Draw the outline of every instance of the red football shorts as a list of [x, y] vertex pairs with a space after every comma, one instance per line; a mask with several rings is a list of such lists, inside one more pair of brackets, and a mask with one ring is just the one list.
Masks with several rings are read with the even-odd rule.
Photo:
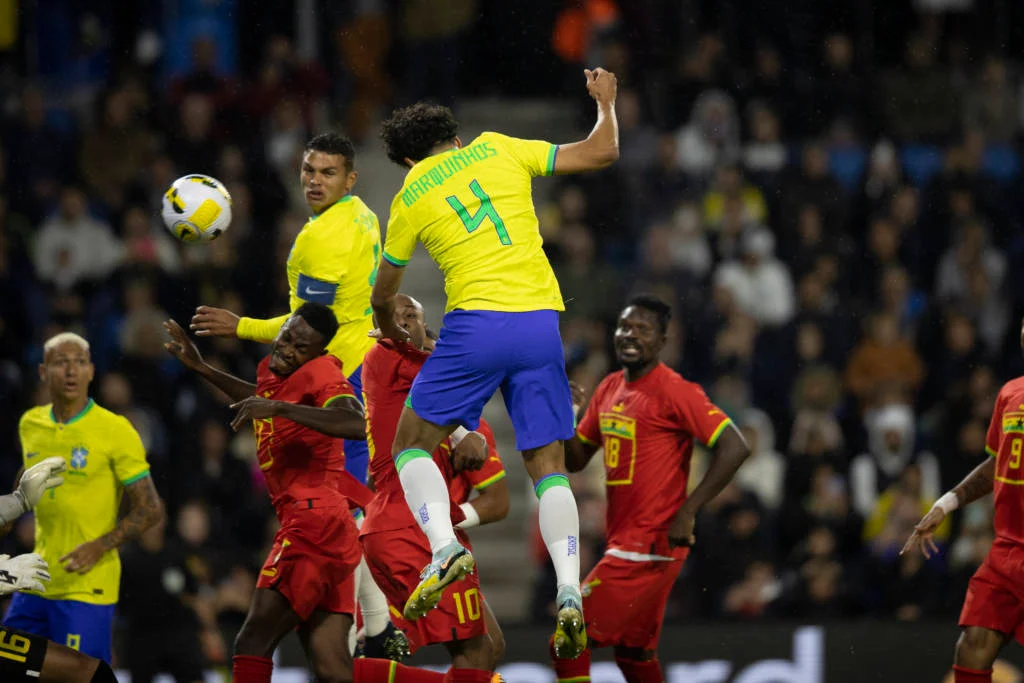
[[650, 561], [636, 562], [605, 555], [582, 583], [583, 609], [589, 639], [601, 646], [622, 646], [656, 650], [669, 595], [682, 567], [686, 553], [678, 559], [667, 561]]
[[[388, 599], [392, 621], [405, 632], [413, 649], [458, 640], [464, 640], [487, 633], [483, 613], [483, 597], [481, 593], [478, 571], [448, 587], [437, 607], [418, 620], [410, 623], [401, 617], [405, 603], [420, 581], [420, 573], [432, 558], [429, 544], [425, 535], [416, 527], [362, 534], [359, 540], [374, 580]], [[471, 549], [468, 537], [460, 530], [455, 530], [461, 544]]]
[[257, 588], [273, 589], [285, 596], [296, 613], [305, 621], [316, 610], [334, 613], [353, 614], [355, 605], [355, 570], [361, 558], [357, 537], [358, 532], [349, 509], [335, 506], [309, 509], [290, 509], [275, 537], [273, 546], [257, 580]]
[[1014, 636], [1017, 641], [1024, 644], [1024, 548], [1011, 543], [995, 540], [985, 560], [975, 573], [970, 581], [959, 621], [960, 627], [977, 626]]

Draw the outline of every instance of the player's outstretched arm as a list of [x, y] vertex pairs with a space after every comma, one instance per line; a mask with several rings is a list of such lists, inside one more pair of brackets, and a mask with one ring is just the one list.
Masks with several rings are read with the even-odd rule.
[[229, 310], [201, 305], [197, 309], [190, 322], [190, 329], [198, 336], [213, 336], [242, 339], [266, 343], [272, 342], [289, 316], [286, 314], [268, 319], [260, 319], [244, 317], [240, 317]]
[[393, 264], [385, 258], [381, 258], [377, 276], [371, 295], [371, 305], [377, 327], [370, 335], [379, 338], [387, 338], [397, 341], [408, 341], [410, 337], [408, 332], [395, 322], [395, 298], [398, 293], [404, 274], [404, 268]]
[[588, 69], [584, 71], [588, 92], [597, 104], [597, 120], [593, 129], [586, 139], [578, 142], [560, 145], [555, 158], [554, 171], [557, 175], [598, 170], [609, 166], [619, 158], [619, 139], [615, 105], [617, 93], [617, 80], [615, 74], [598, 67], [592, 71]]
[[211, 366], [204, 361], [198, 349], [187, 335], [182, 327], [174, 320], [164, 321], [164, 326], [171, 338], [170, 342], [165, 343], [165, 349], [186, 367], [223, 392], [234, 402], [240, 401], [256, 392], [256, 385], [245, 381], [235, 376]]
[[901, 555], [918, 546], [927, 559], [939, 551], [933, 537], [936, 530], [948, 514], [959, 507], [964, 506], [992, 492], [995, 474], [996, 458], [988, 456], [985, 461], [968, 474], [953, 490], [946, 493], [935, 502], [930, 510], [917, 525], [901, 551]]
[[721, 434], [715, 444], [709, 468], [701, 482], [687, 497], [669, 528], [669, 541], [672, 546], [690, 546], [696, 541], [693, 532], [696, 515], [705, 504], [719, 494], [732, 479], [739, 468], [750, 454], [749, 448], [739, 431], [731, 423]]
[[250, 396], [230, 406], [238, 411], [231, 424], [232, 428], [237, 431], [246, 421], [276, 417], [285, 418], [329, 436], [351, 440], [366, 440], [365, 416], [361, 405], [354, 397], [343, 397], [324, 407], [294, 404], [289, 402], [272, 400], [257, 396]]

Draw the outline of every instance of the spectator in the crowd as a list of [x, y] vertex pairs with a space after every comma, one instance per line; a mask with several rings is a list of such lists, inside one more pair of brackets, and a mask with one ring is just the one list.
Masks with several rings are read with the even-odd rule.
[[591, 319], [606, 319], [614, 309], [613, 303], [619, 300], [621, 293], [618, 275], [602, 261], [597, 259], [596, 247], [592, 233], [583, 223], [574, 223], [562, 227], [559, 233], [560, 256], [556, 270], [561, 291], [566, 304], [566, 317], [583, 317]]
[[761, 228], [747, 232], [742, 238], [743, 263], [723, 263], [714, 275], [716, 282], [730, 289], [740, 308], [762, 325], [775, 326], [786, 323], [793, 315], [795, 310], [795, 298], [791, 276], [785, 265], [774, 256], [774, 238], [769, 230]]
[[994, 143], [1009, 143], [1013, 142], [1020, 127], [1020, 86], [1017, 82], [1011, 66], [1003, 58], [993, 54], [985, 59], [978, 79], [966, 92], [964, 99], [963, 121], [966, 126], [977, 131], [987, 140]]
[[895, 137], [901, 140], [928, 142], [953, 131], [958, 115], [957, 93], [951, 85], [949, 76], [936, 62], [937, 47], [929, 36], [920, 33], [911, 37], [906, 44], [904, 65], [887, 73], [883, 78], [878, 93], [878, 105], [884, 113], [886, 127]]
[[925, 369], [919, 356], [908, 340], [900, 334], [897, 320], [889, 313], [876, 313], [870, 317], [866, 336], [851, 354], [845, 373], [847, 387], [865, 409], [875, 405], [884, 391], [891, 389], [901, 392], [908, 397], [912, 397], [922, 382]]
[[726, 92], [719, 90], [709, 90], [700, 95], [694, 105], [688, 124], [679, 130], [676, 141], [678, 166], [690, 176], [702, 180], [708, 178], [719, 164], [738, 162], [740, 151], [740, 127], [734, 101]]
[[125, 192], [147, 162], [154, 145], [153, 136], [140, 119], [139, 114], [133, 107], [130, 93], [124, 89], [118, 89], [109, 93], [102, 102], [99, 125], [84, 136], [79, 156], [80, 173], [90, 191], [110, 209], [116, 211], [122, 209], [126, 199]]
[[137, 545], [129, 548], [121, 557], [124, 569], [119, 609], [125, 620], [126, 647], [125, 658], [134, 683], [151, 683], [160, 671], [168, 672], [182, 683], [196, 683], [202, 680], [207, 658], [218, 665], [226, 661], [226, 647], [216, 625], [216, 614], [208, 595], [201, 595], [201, 587], [184, 554], [176, 543], [165, 538], [165, 522], [144, 531]]
[[[0, 177], [6, 176], [11, 188], [10, 196], [13, 208], [24, 213], [34, 221], [40, 220], [59, 198], [61, 189], [71, 178], [72, 165], [68, 163], [68, 149], [71, 139], [47, 120], [47, 102], [43, 92], [38, 86], [29, 84], [21, 90], [20, 109], [9, 126], [0, 128], [4, 133], [2, 145], [7, 151], [7, 168], [0, 170]], [[4, 166], [4, 159], [0, 158], [0, 167]]]
[[44, 282], [52, 285], [59, 290], [68, 290], [83, 282], [95, 282], [105, 279], [118, 267], [124, 256], [124, 247], [113, 233], [109, 225], [89, 216], [86, 196], [80, 188], [69, 186], [62, 190], [59, 207], [56, 213], [42, 225], [35, 241], [34, 261], [36, 274]]
[[776, 511], [782, 503], [784, 491], [785, 458], [775, 450], [775, 431], [767, 415], [758, 410], [747, 410], [738, 420], [750, 451], [750, 455], [736, 475], [736, 480], [740, 487], [746, 491], [755, 494], [763, 507], [770, 512]]
[[788, 152], [781, 138], [781, 127], [777, 113], [764, 103], [754, 102], [747, 109], [747, 125], [750, 141], [744, 146], [742, 155], [743, 167], [754, 181], [763, 187], [770, 189], [775, 188], [779, 175], [785, 167], [788, 159]]
[[703, 198], [704, 222], [715, 230], [721, 224], [724, 218], [727, 200], [738, 201], [742, 208], [743, 222], [753, 224], [763, 224], [767, 218], [767, 207], [762, 192], [756, 187], [745, 181], [738, 165], [726, 164], [719, 167], [715, 172], [713, 182]]
[[868, 412], [865, 416], [865, 426], [868, 436], [869, 451], [854, 457], [849, 468], [854, 509], [863, 516], [867, 517], [878, 510], [879, 500], [887, 489], [899, 482], [913, 478], [914, 489], [923, 500], [933, 501], [940, 494], [941, 474], [938, 460], [930, 451], [917, 451], [916, 426], [914, 413], [911, 406], [903, 404], [890, 404]]

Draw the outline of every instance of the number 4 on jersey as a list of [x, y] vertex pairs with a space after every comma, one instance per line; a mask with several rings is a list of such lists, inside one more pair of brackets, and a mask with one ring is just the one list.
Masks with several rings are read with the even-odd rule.
[[490, 198], [479, 185], [478, 181], [474, 179], [469, 186], [474, 195], [480, 200], [480, 207], [476, 213], [471, 215], [464, 204], [454, 195], [446, 197], [447, 201], [456, 212], [468, 232], [473, 233], [488, 217], [494, 225], [502, 245], [511, 245], [511, 241], [503, 221], [495, 209]]

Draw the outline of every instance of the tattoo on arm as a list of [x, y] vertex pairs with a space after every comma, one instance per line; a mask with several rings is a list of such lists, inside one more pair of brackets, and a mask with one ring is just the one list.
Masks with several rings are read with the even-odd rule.
[[986, 461], [977, 467], [954, 488], [962, 507], [992, 492], [994, 483], [996, 458], [987, 456]]
[[130, 501], [130, 507], [127, 515], [119, 521], [115, 529], [99, 539], [106, 550], [114, 549], [128, 541], [136, 539], [146, 530], [161, 521], [165, 514], [164, 505], [156, 490], [151, 476], [147, 476], [125, 487]]

